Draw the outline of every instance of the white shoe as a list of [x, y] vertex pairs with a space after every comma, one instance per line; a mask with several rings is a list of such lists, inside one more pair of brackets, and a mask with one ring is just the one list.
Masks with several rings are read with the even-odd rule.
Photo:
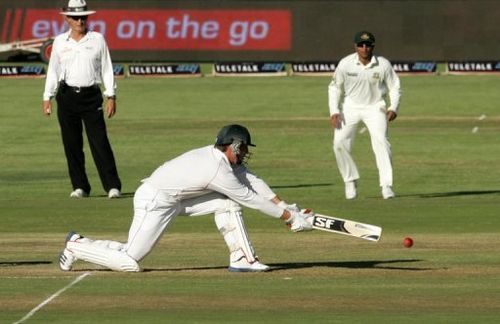
[[117, 188], [113, 188], [109, 190], [108, 194], [108, 198], [112, 199], [115, 198], [119, 198], [121, 197], [121, 193], [120, 190], [116, 189]]
[[345, 182], [345, 196], [347, 200], [353, 199], [357, 197], [357, 183], [354, 179], [354, 181]]
[[[69, 271], [72, 269], [72, 265], [77, 259], [73, 254], [71, 251], [66, 248], [60, 253], [59, 260], [59, 266], [62, 271]], [[65, 247], [68, 241], [70, 241], [74, 242], [75, 241], [82, 238], [82, 236], [72, 231], [68, 233], [68, 234], [65, 241]]]
[[261, 263], [257, 260], [252, 263], [249, 263], [246, 258], [247, 257], [243, 257], [237, 261], [233, 262], [231, 262], [229, 268], [227, 269], [231, 272], [262, 272], [269, 271], [270, 267], [266, 265]]
[[384, 199], [388, 199], [393, 198], [396, 196], [394, 192], [393, 191], [391, 186], [382, 186], [382, 195]]
[[78, 188], [79, 189], [75, 189], [72, 193], [71, 191], [70, 196], [72, 198], [81, 198], [88, 197], [89, 194], [87, 193], [82, 189]]

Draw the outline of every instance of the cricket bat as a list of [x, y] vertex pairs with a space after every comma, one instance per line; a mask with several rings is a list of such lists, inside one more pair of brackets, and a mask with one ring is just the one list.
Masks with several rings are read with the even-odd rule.
[[378, 241], [381, 236], [382, 228], [374, 225], [365, 224], [350, 220], [343, 219], [331, 216], [319, 214], [315, 213], [313, 217], [313, 221], [312, 225], [314, 229], [319, 230], [347, 235], [356, 237], [372, 241]]

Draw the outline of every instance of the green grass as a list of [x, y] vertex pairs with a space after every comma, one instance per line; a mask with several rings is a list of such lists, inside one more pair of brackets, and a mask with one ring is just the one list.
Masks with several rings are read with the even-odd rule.
[[[87, 167], [93, 189], [89, 200], [69, 200], [70, 187], [56, 116], [48, 118], [41, 115], [41, 96], [44, 80], [0, 79], [0, 206], [0, 323], [15, 323], [43, 301], [87, 271], [92, 273], [35, 313], [27, 322], [76, 323], [219, 323], [224, 322], [409, 323], [495, 323], [500, 315], [500, 241], [498, 143], [500, 128], [500, 78], [496, 76], [402, 77], [403, 99], [399, 118], [391, 124], [390, 135], [394, 155], [396, 200], [381, 200], [368, 133], [358, 133], [353, 151], [361, 173], [358, 200], [346, 201], [332, 152], [326, 93], [329, 78], [292, 77], [274, 78], [119, 79], [118, 114], [107, 123], [126, 197], [112, 202], [105, 197], [87, 147]], [[56, 262], [66, 233], [72, 228], [92, 238], [125, 240], [132, 216], [132, 195], [143, 177], [147, 177], [159, 164], [187, 150], [212, 143], [220, 126], [235, 122], [248, 126], [257, 145], [249, 165], [285, 199], [327, 214], [383, 226], [382, 240], [377, 243], [321, 232], [291, 234], [281, 222], [251, 210], [244, 210], [249, 233], [262, 261], [277, 270], [261, 274], [234, 274], [226, 272], [228, 254], [211, 216], [191, 218], [179, 217], [151, 254], [141, 264], [147, 271], [133, 274], [103, 271], [87, 263], [77, 263], [74, 272], [60, 272]], [[402, 247], [402, 238], [412, 236], [416, 244], [410, 250]]]

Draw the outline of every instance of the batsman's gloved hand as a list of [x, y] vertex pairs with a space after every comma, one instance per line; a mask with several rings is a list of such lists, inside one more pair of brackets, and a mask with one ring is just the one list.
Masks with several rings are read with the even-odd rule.
[[288, 204], [284, 201], [279, 201], [281, 202], [277, 205], [291, 212], [293, 211], [300, 212], [301, 208], [295, 203], [291, 204]]
[[298, 211], [290, 211], [291, 217], [287, 220], [287, 224], [290, 228], [291, 231], [295, 232], [308, 231], [312, 230], [312, 226], [313, 218], [314, 214], [310, 211], [312, 210], [304, 209], [306, 210]]

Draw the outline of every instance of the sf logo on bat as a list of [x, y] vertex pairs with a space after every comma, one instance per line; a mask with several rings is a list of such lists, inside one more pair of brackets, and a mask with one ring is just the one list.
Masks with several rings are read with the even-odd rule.
[[314, 227], [319, 228], [329, 229], [339, 231], [345, 231], [344, 224], [344, 222], [330, 218], [315, 216], [314, 218], [313, 225]]

